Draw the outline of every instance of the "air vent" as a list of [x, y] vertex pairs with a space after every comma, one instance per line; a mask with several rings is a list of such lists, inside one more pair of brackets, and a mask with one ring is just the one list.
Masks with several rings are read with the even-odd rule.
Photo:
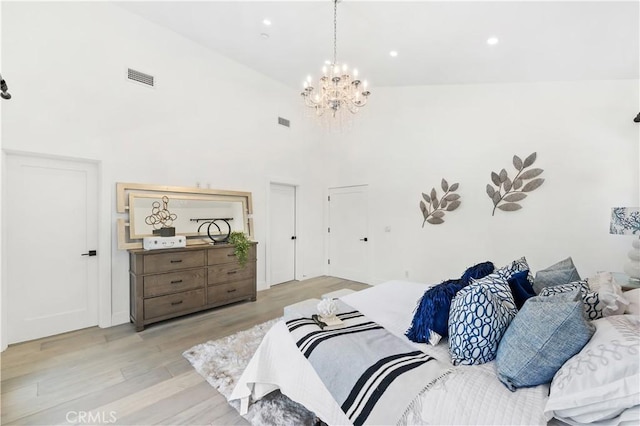
[[128, 79], [154, 88], [154, 76], [149, 75], [135, 70], [128, 68]]
[[278, 124], [279, 124], [286, 127], [290, 127], [290, 120], [280, 117], [278, 117]]

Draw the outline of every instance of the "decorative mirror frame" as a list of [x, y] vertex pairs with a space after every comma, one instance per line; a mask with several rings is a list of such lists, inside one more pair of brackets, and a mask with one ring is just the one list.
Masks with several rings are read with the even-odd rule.
[[[147, 184], [127, 183], [116, 183], [116, 201], [117, 213], [126, 214], [126, 218], [117, 218], [118, 250], [142, 248], [142, 238], [136, 238], [131, 232], [131, 221], [130, 200], [135, 195], [147, 197], [152, 196], [160, 197], [167, 195], [170, 200], [172, 196], [179, 195], [195, 196], [199, 199], [211, 199], [211, 201], [222, 201], [227, 200], [242, 203], [244, 210], [244, 231], [249, 239], [253, 239], [253, 221], [252, 194], [247, 192], [196, 188]], [[200, 236], [179, 233], [176, 235], [186, 235], [188, 245], [206, 244]]]

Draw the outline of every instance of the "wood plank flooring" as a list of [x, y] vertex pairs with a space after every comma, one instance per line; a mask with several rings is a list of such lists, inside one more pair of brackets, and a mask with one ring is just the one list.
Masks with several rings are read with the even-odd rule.
[[104, 329], [94, 327], [14, 345], [1, 354], [1, 425], [111, 424], [132, 425], [212, 425], [244, 425], [248, 424], [191, 366], [181, 355], [184, 351], [199, 343], [226, 336], [282, 315], [282, 307], [309, 298], [317, 298], [324, 293], [345, 288], [360, 290], [369, 285], [331, 277], [320, 277], [304, 281], [284, 283], [258, 293], [258, 301], [240, 303], [152, 325], [138, 334], [131, 323]]

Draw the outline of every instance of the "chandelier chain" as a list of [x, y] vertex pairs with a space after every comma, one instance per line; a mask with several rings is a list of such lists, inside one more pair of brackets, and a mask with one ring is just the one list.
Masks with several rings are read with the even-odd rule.
[[334, 52], [333, 59], [333, 63], [336, 64], [337, 62], [337, 6], [338, 0], [334, 0], [334, 44], [333, 48]]

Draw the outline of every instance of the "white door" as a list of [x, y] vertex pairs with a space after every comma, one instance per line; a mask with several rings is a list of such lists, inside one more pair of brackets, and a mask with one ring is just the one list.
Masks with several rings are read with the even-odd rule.
[[336, 188], [329, 188], [329, 274], [336, 277], [368, 283], [368, 218], [367, 185]]
[[20, 342], [96, 325], [98, 321], [98, 258], [89, 255], [89, 251], [97, 249], [97, 165], [89, 163], [8, 154], [7, 158], [6, 189], [6, 234], [7, 299], [8, 343]]
[[269, 238], [270, 236], [269, 248], [271, 252], [270, 259], [270, 282], [272, 285], [294, 280], [295, 276], [296, 223], [295, 218], [296, 190], [295, 186], [278, 184], [270, 184], [270, 223]]

